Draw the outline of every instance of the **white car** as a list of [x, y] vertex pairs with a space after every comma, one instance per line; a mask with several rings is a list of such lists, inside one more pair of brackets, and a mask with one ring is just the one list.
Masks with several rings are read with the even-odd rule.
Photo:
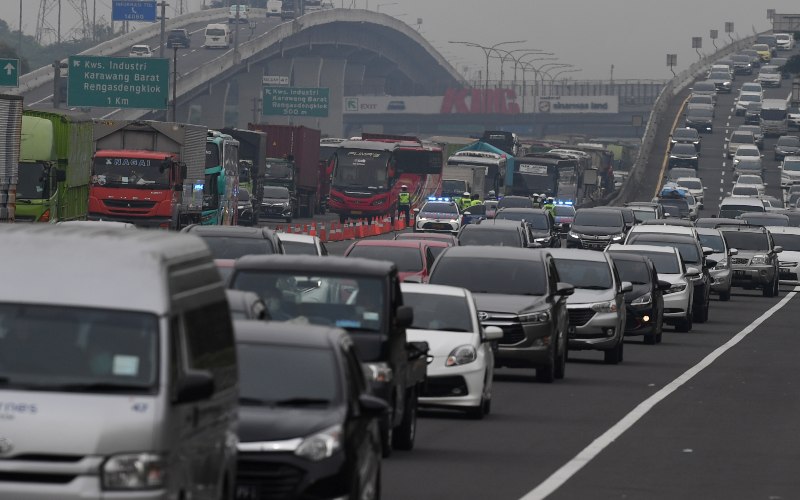
[[739, 91], [739, 95], [750, 93], [755, 93], [761, 95], [763, 98], [763, 88], [761, 84], [756, 82], [747, 82], [742, 84]]
[[291, 233], [286, 233], [278, 232], [277, 235], [283, 246], [285, 255], [306, 255], [325, 256], [329, 253], [319, 237], [301, 234]]
[[763, 196], [765, 193], [766, 184], [765, 184], [760, 176], [752, 174], [743, 174], [738, 177], [734, 186], [751, 186], [755, 187], [758, 191], [758, 196]]
[[778, 254], [779, 262], [779, 284], [800, 286], [800, 228], [796, 227], [770, 227], [769, 230], [773, 238], [775, 245], [782, 247], [782, 252]]
[[760, 195], [757, 185], [745, 185], [735, 184], [731, 190], [727, 195], [731, 197], [738, 198], [758, 198]]
[[674, 325], [677, 331], [684, 332], [690, 331], [693, 326], [693, 314], [694, 288], [691, 279], [702, 274], [699, 269], [685, 266], [678, 250], [674, 247], [646, 245], [628, 245], [612, 244], [607, 247], [605, 251], [610, 253], [621, 252], [629, 252], [648, 257], [653, 263], [658, 274], [658, 279], [669, 282], [672, 286], [663, 292], [664, 312], [664, 323]]
[[482, 327], [471, 291], [462, 288], [438, 285], [407, 283], [400, 283], [404, 304], [412, 307], [414, 319], [412, 325], [406, 329], [407, 341], [426, 341], [429, 346], [426, 389], [419, 397], [419, 405], [425, 406], [447, 407], [462, 410], [474, 418], [482, 418], [491, 411], [492, 383], [495, 365], [491, 342], [500, 340], [504, 334], [501, 328], [494, 326]]
[[281, 13], [282, 4], [282, 0], [268, 0], [266, 4], [266, 17], [272, 17], [270, 16], [280, 17]]
[[760, 93], [748, 92], [746, 93], [741, 93], [735, 102], [735, 113], [737, 116], [744, 115], [747, 109], [747, 106], [751, 103], [761, 103], [763, 99], [763, 95]]
[[458, 232], [461, 226], [461, 216], [457, 204], [448, 198], [431, 198], [419, 209], [415, 209], [415, 220], [414, 231], [449, 232], [454, 234]]
[[786, 33], [775, 33], [776, 42], [777, 46], [775, 47], [779, 50], [792, 50], [794, 46], [794, 38], [792, 34]]
[[139, 44], [141, 45], [136, 45], [132, 46], [129, 53], [129, 57], [148, 57], [148, 58], [153, 56], [153, 52], [149, 45]]
[[697, 177], [680, 177], [675, 181], [678, 186], [687, 189], [697, 201], [701, 209], [704, 202], [704, 193], [706, 188], [704, 187], [701, 179]]
[[766, 65], [761, 68], [757, 77], [755, 79], [765, 87], [780, 87], [782, 82], [782, 75], [777, 66], [771, 65]]
[[779, 167], [781, 172], [781, 188], [788, 188], [795, 184], [800, 184], [800, 156], [786, 156]]

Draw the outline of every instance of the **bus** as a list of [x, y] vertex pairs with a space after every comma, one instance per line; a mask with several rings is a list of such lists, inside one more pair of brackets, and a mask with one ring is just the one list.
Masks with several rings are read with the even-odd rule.
[[770, 135], [779, 136], [788, 134], [788, 103], [786, 99], [763, 99], [760, 114], [760, 123], [765, 136]]
[[[559, 196], [560, 166], [575, 168], [576, 161], [555, 154], [541, 153], [539, 154], [530, 154], [517, 159], [514, 168], [514, 175], [511, 194], [521, 196], [530, 196], [536, 194], [543, 194], [554, 197]], [[569, 176], [569, 171], [564, 173]]]
[[406, 185], [411, 196], [411, 209], [421, 207], [429, 196], [436, 195], [440, 192], [443, 163], [443, 151], [441, 147], [423, 142], [412, 137], [377, 134], [365, 134], [359, 139], [347, 140], [340, 143], [334, 156], [334, 165], [328, 207], [331, 212], [338, 214], [342, 223], [351, 217], [368, 217], [388, 215], [394, 218], [397, 211], [397, 202], [402, 185]]
[[494, 191], [498, 196], [505, 182], [506, 166], [507, 160], [506, 156], [501, 154], [483, 151], [458, 151], [447, 159], [447, 166], [481, 166], [486, 167], [485, 181], [483, 186], [484, 192], [478, 193], [484, 200], [488, 191]]
[[202, 187], [203, 197], [201, 220], [201, 225], [236, 225], [238, 221], [237, 211], [239, 186], [239, 142], [229, 135], [209, 129], [206, 142], [206, 160], [204, 182]]
[[493, 146], [503, 151], [512, 156], [518, 156], [520, 149], [520, 142], [516, 133], [504, 131], [485, 131], [480, 140]]

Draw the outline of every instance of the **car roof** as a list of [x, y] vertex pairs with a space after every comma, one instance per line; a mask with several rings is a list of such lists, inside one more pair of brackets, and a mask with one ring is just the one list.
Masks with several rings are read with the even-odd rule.
[[396, 265], [389, 261], [338, 256], [330, 256], [323, 258], [313, 255], [246, 255], [236, 260], [235, 270], [278, 271], [326, 274], [348, 274], [362, 276], [382, 277], [396, 272]]
[[755, 225], [745, 224], [743, 225], [732, 225], [728, 226], [724, 225], [717, 229], [721, 231], [726, 232], [742, 232], [763, 233], [767, 233], [768, 231], [764, 226], [760, 225]]
[[696, 224], [703, 224], [708, 222], [712, 222], [715, 224], [745, 224], [745, 222], [739, 219], [727, 218], [706, 217], [704, 218], [699, 218], [695, 221], [696, 229], [699, 229], [703, 226], [699, 226]]
[[184, 228], [181, 232], [186, 232], [203, 237], [223, 237], [240, 238], [263, 239], [269, 239], [274, 234], [272, 230], [265, 227], [224, 226], [208, 226], [196, 224]]
[[550, 250], [553, 257], [557, 259], [582, 260], [596, 262], [607, 262], [607, 257], [601, 252], [589, 250], [564, 248], [554, 248]]
[[542, 249], [534, 249], [510, 247], [503, 247], [472, 245], [449, 247], [440, 255], [439, 260], [444, 257], [451, 258], [474, 258], [498, 260], [508, 260], [541, 261], [550, 253]]
[[632, 228], [629, 234], [648, 233], [654, 233], [694, 236], [694, 226], [652, 225], [641, 225], [641, 224]]
[[657, 203], [649, 202], [628, 202], [624, 205], [630, 208], [638, 207], [643, 208], [650, 208], [657, 209], [658, 205]]
[[727, 205], [742, 205], [759, 206], [763, 208], [763, 204], [759, 198], [745, 197], [735, 197], [729, 196], [722, 199], [720, 203], [720, 207]]
[[506, 208], [502, 208], [496, 213], [521, 213], [526, 214], [530, 213], [541, 214], [545, 214], [546, 212], [544, 209], [531, 207], [530, 208], [526, 207], [508, 207]]
[[631, 252], [620, 252], [611, 250], [613, 251], [607, 253], [612, 260], [613, 261], [634, 261], [638, 262], [651, 263], [650, 259], [643, 255]]
[[450, 243], [454, 245], [458, 245], [458, 240], [456, 236], [448, 233], [431, 233], [410, 232], [406, 233], [401, 233], [396, 235], [394, 239], [397, 240], [422, 240], [429, 241], [427, 240], [446, 242]]
[[788, 216], [782, 214], [770, 212], [744, 212], [740, 215], [740, 219], [748, 216], [752, 217], [756, 217], [769, 219], [784, 220], [788, 220]]
[[698, 234], [711, 235], [720, 235], [721, 237], [721, 232], [716, 228], [702, 227], [697, 227], [696, 230]]
[[787, 234], [800, 235], [800, 227], [788, 226], [777, 226], [769, 228], [769, 232], [774, 233], [780, 233]]
[[428, 245], [427, 241], [417, 240], [387, 240], [376, 239], [372, 240], [360, 240], [353, 243], [352, 247], [360, 246], [379, 247], [408, 248], [420, 248]]
[[409, 283], [400, 283], [402, 293], [414, 293], [436, 295], [440, 295], [462, 297], [467, 297], [469, 292], [469, 291], [463, 288], [451, 286], [431, 284]]
[[585, 212], [604, 213], [608, 214], [615, 213], [619, 213], [619, 211], [615, 209], [617, 207], [588, 207], [582, 208], [577, 209], [577, 212]]
[[702, 179], [698, 177], [678, 177], [675, 181], [675, 182], [686, 181], [697, 181], [702, 183]]
[[282, 241], [302, 243], [315, 245], [319, 237], [303, 234], [291, 233], [275, 232], [276, 236]]
[[642, 244], [611, 244], [606, 248], [606, 252], [628, 252], [635, 253], [640, 252], [657, 253], [670, 254], [680, 259], [680, 254], [677, 248], [669, 246], [662, 246]]
[[294, 324], [287, 322], [279, 322], [256, 320], [237, 320], [233, 321], [236, 343], [291, 346], [324, 349], [331, 349], [341, 340], [347, 338], [346, 332], [342, 329], [306, 324]]
[[[758, 151], [760, 152], [759, 148], [755, 145], [753, 144], [743, 144], [739, 146], [737, 150], [737, 155], [739, 151], [744, 151], [749, 149]], [[740, 132], [738, 133], [743, 133], [741, 132]]]

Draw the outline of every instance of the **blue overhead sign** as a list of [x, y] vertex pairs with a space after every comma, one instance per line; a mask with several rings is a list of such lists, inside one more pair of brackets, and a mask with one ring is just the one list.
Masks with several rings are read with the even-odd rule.
[[112, 0], [112, 21], [130, 21], [155, 22], [157, 18], [157, 2], [153, 0]]

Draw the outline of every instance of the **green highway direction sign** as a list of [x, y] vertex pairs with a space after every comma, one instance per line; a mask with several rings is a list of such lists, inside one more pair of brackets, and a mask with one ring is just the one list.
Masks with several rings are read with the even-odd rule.
[[169, 59], [145, 58], [86, 56], [69, 56], [68, 94], [67, 101], [69, 106], [80, 107], [99, 107], [157, 109], [167, 109], [169, 97]]
[[19, 59], [14, 59], [0, 58], [0, 87], [18, 87], [19, 85], [18, 81], [19, 75]]
[[321, 117], [328, 117], [329, 99], [329, 88], [312, 88], [264, 86], [262, 91], [263, 99], [262, 115], [271, 116]]

